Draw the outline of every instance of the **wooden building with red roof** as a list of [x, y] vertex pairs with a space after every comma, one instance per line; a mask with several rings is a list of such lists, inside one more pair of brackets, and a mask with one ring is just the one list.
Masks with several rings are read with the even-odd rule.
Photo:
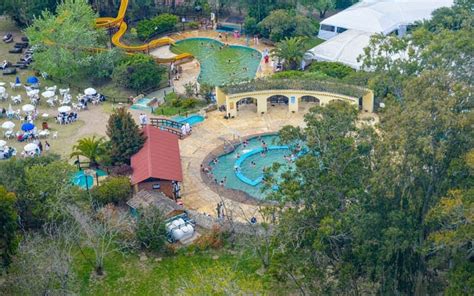
[[176, 185], [174, 183], [183, 181], [182, 169], [179, 146], [179, 140], [177, 136], [168, 132], [159, 129], [150, 125], [146, 125], [143, 129], [144, 133], [147, 138], [144, 145], [141, 150], [131, 157], [131, 166], [133, 170], [131, 181], [136, 193], [142, 190], [155, 191], [160, 191], [171, 198], [175, 198]]

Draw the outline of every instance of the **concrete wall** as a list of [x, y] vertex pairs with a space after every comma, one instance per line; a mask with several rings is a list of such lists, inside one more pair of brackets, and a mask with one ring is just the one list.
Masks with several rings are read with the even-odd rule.
[[186, 210], [190, 217], [195, 221], [197, 225], [205, 229], [211, 229], [216, 226], [225, 231], [229, 231], [233, 230], [236, 234], [249, 234], [249, 235], [257, 233], [263, 233], [266, 231], [258, 224], [253, 224], [241, 222], [235, 222], [231, 223], [225, 219], [219, 219], [199, 213], [195, 211], [191, 210]]

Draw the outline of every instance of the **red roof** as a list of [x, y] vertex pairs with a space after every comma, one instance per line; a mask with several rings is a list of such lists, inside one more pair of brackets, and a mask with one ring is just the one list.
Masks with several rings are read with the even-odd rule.
[[178, 138], [177, 136], [168, 132], [159, 129], [150, 125], [146, 125], [143, 130], [147, 138], [144, 145], [141, 150], [131, 157], [131, 166], [133, 170], [132, 177], [132, 184], [136, 184], [144, 181], [150, 178], [154, 178], [173, 181], [182, 181], [183, 179]]

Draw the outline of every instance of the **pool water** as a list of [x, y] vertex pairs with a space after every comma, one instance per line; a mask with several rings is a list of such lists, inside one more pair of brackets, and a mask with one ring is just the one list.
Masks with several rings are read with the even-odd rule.
[[152, 100], [153, 99], [145, 98], [140, 98], [142, 99], [138, 99], [130, 108], [132, 109], [145, 111], [152, 112], [152, 108], [149, 106], [148, 105]]
[[188, 123], [192, 126], [204, 121], [205, 118], [203, 116], [195, 114], [196, 115], [191, 115], [187, 117], [180, 116], [176, 116], [172, 118], [171, 119], [180, 123]]
[[[86, 175], [88, 176], [85, 175], [83, 170], [79, 170], [79, 171], [75, 173], [72, 179], [73, 184], [82, 188], [83, 189], [92, 188], [94, 185], [94, 177], [96, 176]], [[103, 176], [107, 176], [107, 173], [104, 171], [99, 169], [95, 171], [99, 177]]]
[[[262, 188], [264, 184], [261, 180], [265, 168], [271, 167], [273, 163], [280, 163], [282, 166], [277, 174], [281, 174], [282, 172], [294, 167], [294, 163], [288, 163], [285, 157], [291, 153], [289, 149], [281, 149], [269, 150], [263, 157], [259, 152], [245, 158], [247, 153], [250, 154], [256, 149], [262, 149], [262, 140], [266, 143], [269, 148], [273, 146], [279, 146], [277, 135], [267, 135], [265, 136], [252, 138], [248, 140], [249, 144], [245, 148], [240, 143], [233, 152], [219, 157], [217, 164], [208, 164], [212, 169], [214, 176], [218, 183], [225, 178], [227, 180], [224, 186], [229, 188], [243, 191], [256, 198], [263, 199], [269, 192], [262, 192]], [[240, 164], [240, 173], [251, 182], [255, 181], [257, 185], [251, 185], [239, 179], [238, 174], [235, 169], [238, 164], [237, 154], [244, 159]], [[258, 181], [260, 177], [260, 183]]]
[[220, 41], [208, 38], [190, 38], [178, 41], [171, 47], [171, 51], [177, 54], [184, 53], [190, 53], [199, 61], [201, 69], [198, 79], [199, 83], [206, 83], [215, 86], [219, 86], [232, 83], [237, 83], [254, 79], [257, 72], [262, 57], [260, 52], [249, 47], [234, 45], [226, 46]]

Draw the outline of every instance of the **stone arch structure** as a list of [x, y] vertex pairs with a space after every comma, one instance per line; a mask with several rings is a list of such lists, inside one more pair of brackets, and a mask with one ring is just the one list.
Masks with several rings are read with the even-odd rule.
[[257, 110], [257, 99], [253, 97], [245, 97], [247, 98], [242, 98], [238, 101], [236, 103], [236, 107], [238, 112], [239, 108], [244, 108], [249, 109], [249, 105], [252, 105], [256, 112]]
[[267, 112], [269, 107], [270, 106], [287, 106], [289, 103], [290, 98], [285, 95], [277, 94], [275, 94], [266, 98]]
[[[339, 100], [347, 102], [359, 108], [359, 98], [330, 92], [306, 90], [284, 89], [275, 89], [252, 91], [238, 93], [226, 94], [221, 88], [216, 88], [216, 97], [218, 105], [225, 105], [227, 115], [234, 117], [238, 115], [236, 105], [240, 100], [251, 97], [257, 99], [257, 114], [265, 114], [267, 111], [267, 100], [268, 98], [276, 95], [285, 96], [289, 99], [288, 106], [288, 111], [293, 113], [298, 112], [299, 101], [305, 96], [311, 96], [319, 99], [320, 105], [323, 106], [334, 100]], [[373, 112], [374, 98], [373, 92], [369, 89], [365, 89], [366, 93], [362, 97], [362, 110], [365, 112]]]
[[321, 103], [320, 99], [315, 96], [309, 95], [304, 95], [298, 98], [300, 103], [303, 102], [312, 102], [317, 104], [318, 105], [322, 104]]

